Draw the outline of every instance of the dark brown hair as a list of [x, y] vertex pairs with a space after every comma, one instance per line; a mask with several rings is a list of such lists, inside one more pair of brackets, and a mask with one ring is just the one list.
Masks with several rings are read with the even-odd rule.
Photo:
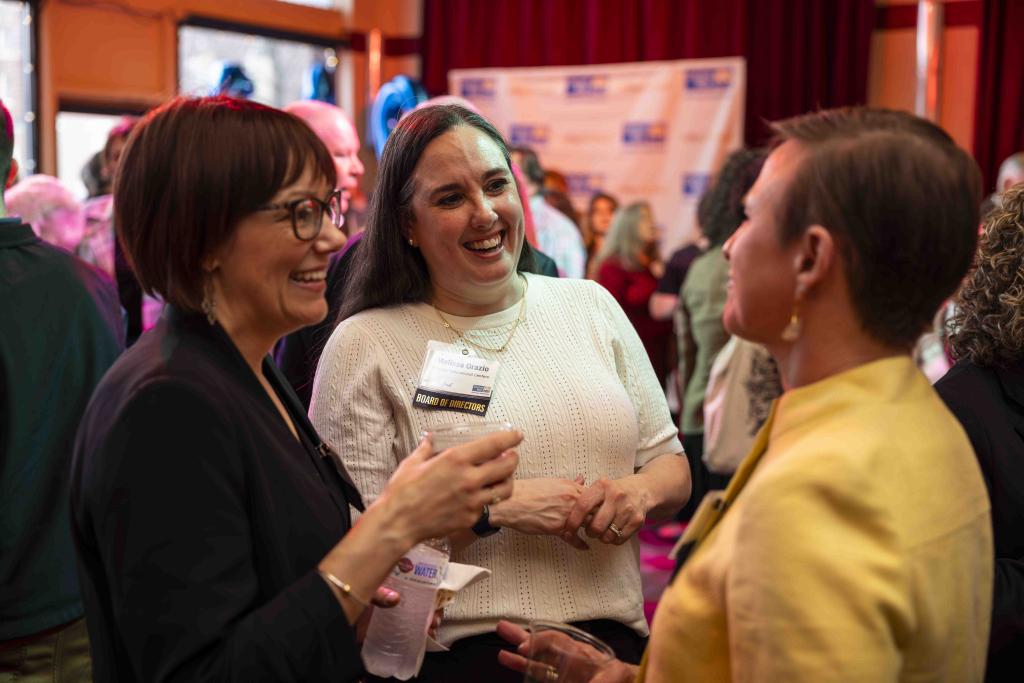
[[778, 142], [795, 141], [802, 156], [780, 204], [781, 240], [786, 244], [817, 223], [835, 235], [846, 270], [851, 299], [863, 328], [877, 340], [894, 348], [910, 348], [930, 323], [939, 305], [956, 289], [970, 266], [976, 245], [982, 180], [976, 163], [941, 129], [928, 121], [903, 112], [862, 108], [842, 108], [799, 116], [772, 124]]
[[723, 164], [712, 183], [702, 196], [698, 206], [698, 222], [702, 233], [707, 239], [711, 247], [722, 246], [737, 230], [745, 218], [743, 199], [754, 183], [767, 156], [767, 151], [760, 148], [754, 149], [742, 148], [731, 153]]
[[10, 170], [13, 157], [14, 139], [14, 129], [12, 115], [0, 99], [0, 192], [7, 180]]
[[132, 269], [146, 293], [157, 293], [170, 303], [191, 310], [198, 310], [202, 301], [204, 274], [201, 266], [205, 257], [228, 241], [239, 221], [273, 198], [283, 188], [296, 182], [308, 168], [333, 189], [337, 173], [327, 149], [306, 124], [290, 114], [257, 103], [220, 96], [199, 98], [176, 98], [148, 114], [134, 129], [124, 152], [114, 191], [114, 218], [118, 235]]
[[[470, 126], [487, 135], [498, 147], [512, 175], [508, 147], [500, 133], [483, 117], [459, 105], [433, 105], [414, 111], [400, 121], [386, 142], [378, 169], [376, 189], [370, 201], [367, 227], [351, 277], [345, 287], [339, 321], [368, 309], [403, 303], [426, 301], [431, 294], [431, 283], [426, 263], [420, 251], [407, 245], [404, 230], [411, 217], [411, 202], [414, 191], [413, 174], [423, 152], [434, 139], [457, 126]], [[535, 272], [535, 260], [529, 244], [524, 238], [517, 268], [518, 272]]]
[[949, 326], [951, 330], [950, 343], [953, 356], [958, 359], [967, 359], [979, 366], [1005, 368], [1020, 362], [1024, 357], [1024, 185], [1018, 185], [1001, 196], [1001, 205], [987, 214], [974, 267], [958, 295], [956, 312]]

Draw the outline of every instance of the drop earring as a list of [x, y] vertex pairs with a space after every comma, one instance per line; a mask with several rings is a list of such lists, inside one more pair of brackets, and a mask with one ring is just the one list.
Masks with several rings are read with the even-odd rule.
[[799, 338], [801, 331], [801, 323], [797, 309], [795, 305], [791, 315], [790, 320], [780, 335], [782, 340], [786, 342], [794, 342]]
[[201, 308], [206, 317], [208, 324], [212, 326], [216, 323], [216, 305], [214, 297], [212, 284], [208, 279], [204, 282], [203, 293], [203, 298], [201, 304]]

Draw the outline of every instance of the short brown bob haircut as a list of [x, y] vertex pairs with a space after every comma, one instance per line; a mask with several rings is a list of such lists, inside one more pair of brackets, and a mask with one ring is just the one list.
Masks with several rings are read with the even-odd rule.
[[204, 285], [203, 259], [227, 242], [240, 221], [268, 202], [283, 188], [295, 183], [308, 168], [333, 189], [336, 184], [336, 169], [325, 146], [306, 124], [293, 115], [257, 103], [220, 96], [196, 98], [179, 97], [150, 112], [132, 131], [123, 155], [114, 190], [114, 218], [119, 241], [144, 291], [160, 295], [170, 304], [192, 311], [200, 311]]
[[780, 204], [780, 237], [784, 245], [813, 225], [823, 226], [835, 236], [846, 270], [850, 295], [864, 331], [891, 348], [909, 349], [931, 322], [939, 305], [956, 290], [971, 264], [976, 247], [982, 184], [978, 166], [940, 127], [905, 112], [863, 108], [844, 108], [803, 115], [772, 124], [778, 142], [795, 141], [803, 156]]

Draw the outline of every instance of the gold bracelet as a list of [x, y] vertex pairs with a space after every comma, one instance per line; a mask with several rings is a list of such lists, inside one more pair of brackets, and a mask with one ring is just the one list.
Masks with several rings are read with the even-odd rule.
[[344, 582], [332, 574], [322, 570], [318, 570], [319, 575], [326, 581], [339, 589], [342, 594], [364, 607], [369, 608], [370, 604], [355, 594], [350, 584]]

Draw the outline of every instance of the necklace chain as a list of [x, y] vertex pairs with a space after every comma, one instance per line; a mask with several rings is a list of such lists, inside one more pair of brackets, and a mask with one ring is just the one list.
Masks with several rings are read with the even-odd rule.
[[[525, 277], [523, 278], [524, 286], [523, 294], [520, 301], [519, 313], [505, 342], [498, 348], [493, 348], [479, 344], [468, 337], [464, 331], [455, 327], [448, 321], [437, 307], [432, 305], [440, 320], [443, 326], [452, 332], [462, 341], [466, 344], [474, 347], [479, 350], [495, 353], [502, 353], [507, 349], [515, 335], [518, 327], [525, 319], [525, 310], [526, 296], [528, 288], [528, 281]], [[466, 354], [468, 353], [465, 349], [462, 353]]]

